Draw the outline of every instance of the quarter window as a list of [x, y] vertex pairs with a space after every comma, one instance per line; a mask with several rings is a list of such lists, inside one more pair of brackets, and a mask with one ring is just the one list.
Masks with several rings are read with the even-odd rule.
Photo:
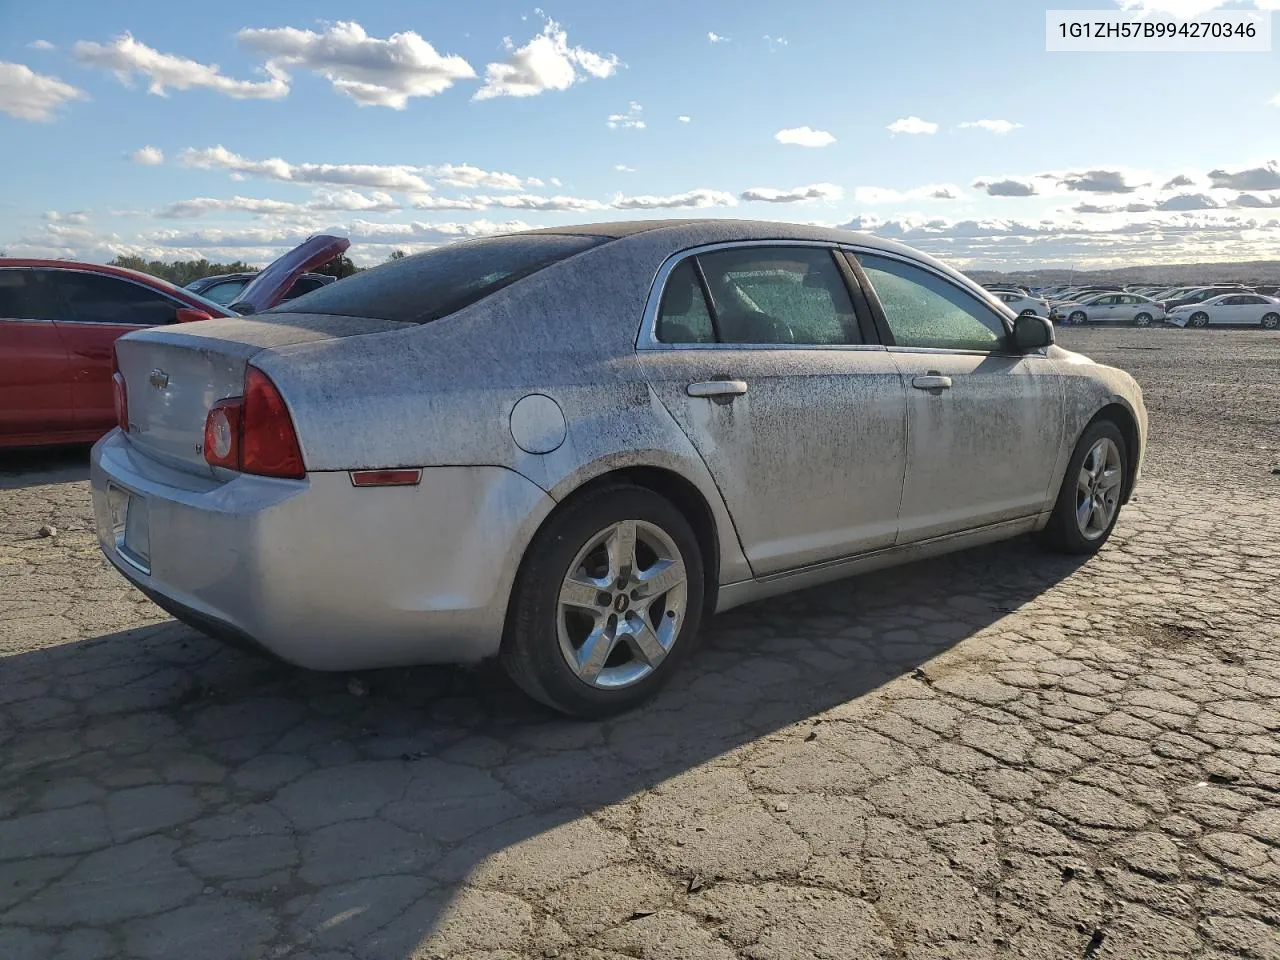
[[103, 274], [57, 271], [55, 277], [63, 305], [56, 319], [77, 322], [91, 322], [108, 324], [159, 325], [175, 322], [178, 303], [142, 285], [123, 279]]
[[657, 339], [665, 343], [706, 343], [715, 342], [716, 338], [713, 325], [704, 294], [693, 267], [693, 257], [680, 263], [669, 276], [663, 296], [656, 329]]
[[1008, 333], [1002, 318], [972, 295], [935, 274], [899, 260], [868, 254], [859, 254], [858, 258], [884, 310], [885, 318], [896, 344], [900, 346], [989, 351], [999, 349]]

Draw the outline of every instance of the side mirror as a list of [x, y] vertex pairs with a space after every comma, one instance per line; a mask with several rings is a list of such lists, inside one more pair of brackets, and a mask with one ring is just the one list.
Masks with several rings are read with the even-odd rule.
[[1015, 320], [1013, 334], [1013, 342], [1016, 349], [1021, 352], [1029, 352], [1050, 346], [1055, 343], [1055, 336], [1053, 326], [1048, 319], [1032, 314], [1018, 316]]
[[182, 323], [195, 322], [213, 319], [212, 315], [200, 309], [183, 307], [176, 310], [176, 323]]

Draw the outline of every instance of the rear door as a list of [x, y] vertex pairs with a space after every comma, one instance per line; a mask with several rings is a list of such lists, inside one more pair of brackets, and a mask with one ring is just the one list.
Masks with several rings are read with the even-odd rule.
[[1064, 389], [1057, 368], [1044, 351], [1020, 355], [1009, 348], [1009, 322], [975, 294], [929, 266], [895, 255], [860, 250], [856, 255], [869, 286], [872, 308], [878, 311], [891, 356], [901, 372], [906, 388], [908, 419], [908, 460], [900, 513], [898, 543], [916, 541], [1037, 514], [1046, 507], [1059, 479], [1055, 472], [1064, 430]]
[[28, 268], [0, 268], [0, 445], [45, 442], [74, 433], [76, 426], [75, 411], [72, 396], [72, 376], [67, 353], [53, 319], [52, 294], [45, 282], [44, 272]]
[[118, 337], [135, 330], [175, 322], [177, 309], [185, 305], [153, 288], [126, 278], [104, 273], [63, 269], [48, 271], [59, 296], [56, 324], [68, 352], [72, 378], [71, 389], [77, 424], [81, 430], [107, 432], [115, 423], [111, 381], [113, 344]]
[[906, 460], [905, 390], [897, 370], [866, 318], [857, 315], [848, 283], [848, 268], [827, 245], [756, 243], [708, 249], [664, 267], [641, 334], [638, 354], [653, 390], [696, 447], [725, 500], [754, 574], [762, 576], [885, 547], [894, 543]]

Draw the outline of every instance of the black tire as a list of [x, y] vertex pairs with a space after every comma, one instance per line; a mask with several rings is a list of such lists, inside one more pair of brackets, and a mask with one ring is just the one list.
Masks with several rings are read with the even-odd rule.
[[1274, 313], [1268, 313], [1262, 317], [1260, 325], [1263, 329], [1272, 330], [1280, 329], [1280, 314]]
[[[511, 596], [500, 660], [511, 678], [532, 698], [568, 715], [584, 718], [600, 718], [632, 709], [653, 696], [693, 651], [699, 635], [705, 594], [704, 564], [698, 540], [687, 519], [670, 501], [649, 489], [625, 484], [602, 487], [566, 502], [544, 523], [527, 550]], [[557, 629], [559, 591], [570, 564], [590, 539], [613, 524], [626, 519], [643, 520], [660, 528], [677, 546], [686, 571], [686, 595], [684, 620], [667, 656], [647, 675], [629, 686], [606, 690], [589, 684], [576, 675], [561, 652]]]
[[1148, 327], [1151, 325], [1153, 318], [1149, 313], [1144, 312], [1136, 315], [1134, 319], [1135, 325], [1139, 327]]
[[1082, 311], [1073, 311], [1068, 318], [1068, 323], [1072, 325], [1083, 325], [1087, 320], [1087, 315]]
[[1207, 327], [1209, 318], [1206, 312], [1196, 312], [1189, 318], [1188, 326], [1199, 329]]
[[1122, 472], [1121, 490], [1126, 489], [1130, 476], [1130, 455], [1122, 432], [1116, 423], [1109, 419], [1099, 419], [1092, 423], [1084, 432], [1078, 442], [1066, 469], [1054, 508], [1047, 525], [1041, 533], [1041, 541], [1051, 549], [1068, 554], [1085, 555], [1096, 553], [1110, 537], [1123, 506], [1118, 506], [1110, 524], [1102, 535], [1094, 539], [1086, 538], [1077, 526], [1075, 515], [1075, 498], [1078, 478], [1086, 456], [1097, 441], [1105, 437], [1111, 439], [1119, 449]]

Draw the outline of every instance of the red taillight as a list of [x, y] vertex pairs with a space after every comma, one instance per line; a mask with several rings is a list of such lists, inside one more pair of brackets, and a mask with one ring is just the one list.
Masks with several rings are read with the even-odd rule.
[[260, 369], [250, 366], [246, 370], [243, 396], [221, 400], [210, 409], [204, 430], [204, 457], [210, 464], [257, 475], [301, 480], [305, 473], [299, 446], [290, 415], [276, 386]]
[[259, 369], [249, 366], [246, 371], [243, 400], [241, 446], [241, 468], [243, 472], [274, 477], [300, 479], [306, 475], [292, 419], [275, 384]]
[[205, 459], [211, 465], [236, 470], [240, 470], [241, 428], [243, 399], [238, 397], [220, 400], [211, 408], [207, 417], [204, 431], [203, 448]]
[[113, 348], [112, 359], [112, 371], [113, 405], [117, 423], [122, 432], [128, 433], [129, 425], [127, 393], [127, 388], [123, 377], [119, 370], [117, 357]]

